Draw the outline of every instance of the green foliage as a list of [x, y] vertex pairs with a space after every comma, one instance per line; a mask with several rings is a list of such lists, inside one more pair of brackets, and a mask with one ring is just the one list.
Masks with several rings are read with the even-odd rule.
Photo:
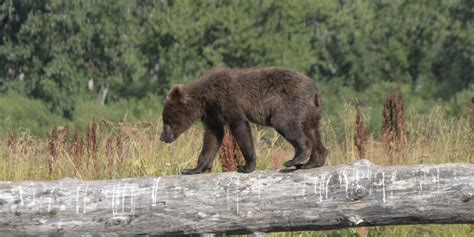
[[[42, 1], [2, 1], [0, 8], [0, 95], [13, 91], [29, 98], [42, 100], [50, 111], [71, 121], [79, 121], [78, 114], [102, 113], [119, 120], [119, 112], [104, 112], [127, 101], [137, 101], [132, 106], [141, 106], [139, 101], [150, 96], [164, 96], [173, 84], [186, 83], [196, 79], [206, 70], [215, 66], [242, 67], [275, 65], [292, 68], [307, 74], [321, 85], [328, 113], [335, 115], [341, 108], [341, 98], [357, 98], [357, 103], [373, 109], [374, 115], [389, 92], [394, 88], [401, 88], [410, 107], [423, 114], [431, 104], [440, 99], [452, 106], [449, 115], [460, 115], [473, 92], [474, 64], [474, 4], [468, 0], [433, 1], [385, 0], [337, 1], [315, 0], [289, 1], [265, 0], [252, 1], [248, 0], [228, 1], [224, 0], [140, 1], [125, 0], [111, 1], [47, 0]], [[95, 104], [96, 98], [104, 95], [106, 108]], [[88, 81], [94, 81], [94, 87], [88, 92]], [[380, 115], [373, 117], [375, 123]]]
[[458, 92], [453, 96], [451, 98], [447, 104], [447, 107], [449, 110], [448, 114], [452, 116], [456, 116], [462, 114], [468, 114], [470, 111], [470, 101], [472, 97], [473, 99], [474, 84], [471, 84], [470, 88], [466, 89], [463, 90]]
[[44, 136], [54, 127], [62, 124], [64, 120], [59, 116], [51, 113], [45, 105], [41, 101], [37, 100], [29, 99], [17, 94], [11, 93], [5, 95], [0, 95], [0, 135], [4, 135], [8, 132], [16, 133], [20, 130], [30, 130], [32, 133]]
[[128, 99], [122, 99], [105, 106], [100, 105], [96, 100], [82, 100], [77, 103], [72, 120], [67, 120], [51, 112], [43, 101], [35, 99], [29, 99], [17, 93], [10, 92], [4, 95], [0, 95], [0, 137], [9, 132], [14, 133], [19, 131], [26, 130], [41, 137], [46, 137], [49, 132], [55, 127], [60, 126], [66, 126], [70, 128], [77, 128], [81, 131], [85, 131], [92, 120], [101, 121], [120, 122], [135, 123], [141, 121], [150, 121], [154, 124], [160, 121], [162, 100], [160, 96], [147, 96], [140, 100], [132, 98]]
[[124, 122], [135, 123], [142, 120], [149, 121], [153, 123], [159, 122], [161, 119], [161, 109], [162, 101], [160, 97], [156, 96], [148, 96], [140, 100], [132, 98], [130, 99], [123, 99], [104, 107], [95, 101], [85, 100], [78, 102], [72, 122], [78, 128], [83, 131], [87, 128], [89, 124], [94, 118], [97, 120], [105, 120], [113, 122]]

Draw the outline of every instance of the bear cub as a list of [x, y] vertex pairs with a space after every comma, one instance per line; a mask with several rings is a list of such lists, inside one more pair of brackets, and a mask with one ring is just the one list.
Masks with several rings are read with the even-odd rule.
[[178, 85], [173, 87], [167, 96], [162, 114], [163, 124], [163, 132], [159, 140], [169, 143], [174, 141], [198, 119], [202, 121], [205, 128], [202, 148], [196, 168], [183, 170], [181, 174], [197, 174], [211, 171], [214, 158], [220, 147], [224, 136], [224, 126], [228, 126], [233, 137], [239, 146], [246, 162], [244, 166], [237, 167], [239, 172], [248, 173], [254, 171], [256, 167], [256, 155], [251, 133], [250, 122], [261, 125], [273, 127], [280, 134], [295, 148], [295, 154], [292, 160], [285, 161], [284, 166], [306, 169], [323, 166], [328, 152], [321, 141], [320, 124], [322, 109], [320, 93], [314, 82], [306, 76], [293, 70], [279, 67], [260, 67], [235, 69], [223, 68], [215, 68], [210, 70], [198, 80], [186, 85]]

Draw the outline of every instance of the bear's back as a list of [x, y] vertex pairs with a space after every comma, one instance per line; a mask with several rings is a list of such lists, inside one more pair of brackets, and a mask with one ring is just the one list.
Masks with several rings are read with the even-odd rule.
[[274, 93], [278, 94], [282, 92], [286, 94], [291, 93], [293, 91], [299, 95], [305, 92], [313, 93], [316, 88], [315, 83], [306, 76], [296, 71], [290, 69], [278, 67], [254, 67], [250, 68], [239, 68], [235, 69], [223, 68], [215, 68], [211, 69], [194, 84], [212, 89], [220, 89], [224, 91], [229, 95], [236, 91], [240, 96], [244, 96], [249, 93], [254, 97]]
[[238, 69], [216, 68], [210, 70], [200, 79], [192, 84], [196, 92], [200, 96], [213, 108], [210, 108], [224, 114], [243, 113], [251, 121], [255, 123], [264, 125], [268, 124], [268, 120], [275, 111], [293, 113], [299, 113], [299, 111], [293, 111], [294, 108], [305, 107], [306, 104], [313, 103], [317, 88], [314, 82], [304, 75], [293, 70], [279, 67], [260, 67], [256, 68], [244, 68]]

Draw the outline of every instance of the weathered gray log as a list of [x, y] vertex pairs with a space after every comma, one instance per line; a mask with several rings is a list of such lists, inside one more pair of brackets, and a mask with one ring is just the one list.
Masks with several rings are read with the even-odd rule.
[[453, 164], [376, 167], [365, 159], [350, 165], [340, 165], [308, 170], [298, 170], [294, 172], [260, 171], [249, 174], [231, 173], [217, 173], [189, 176], [147, 177], [115, 180], [85, 181], [67, 179], [53, 181], [0, 182], [0, 235], [23, 234], [150, 234], [154, 235], [211, 233], [247, 233], [281, 231], [333, 229], [354, 226], [394, 225], [436, 223], [440, 224], [457, 223], [474, 223], [474, 164]]

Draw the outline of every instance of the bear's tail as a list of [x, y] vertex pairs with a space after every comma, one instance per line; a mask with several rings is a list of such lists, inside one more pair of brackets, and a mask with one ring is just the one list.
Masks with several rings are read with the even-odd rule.
[[323, 110], [323, 104], [321, 98], [321, 93], [317, 88], [314, 98], [314, 104], [315, 106], [314, 111], [311, 112], [311, 125], [310, 135], [309, 135], [312, 139], [312, 149], [310, 159], [306, 165], [308, 167], [320, 167], [324, 165], [326, 158], [328, 154], [328, 150], [324, 147], [321, 136], [320, 126], [320, 122]]
[[323, 110], [323, 103], [322, 103], [320, 91], [317, 89], [315, 94], [314, 97], [314, 102], [317, 112], [317, 114], [321, 114]]

